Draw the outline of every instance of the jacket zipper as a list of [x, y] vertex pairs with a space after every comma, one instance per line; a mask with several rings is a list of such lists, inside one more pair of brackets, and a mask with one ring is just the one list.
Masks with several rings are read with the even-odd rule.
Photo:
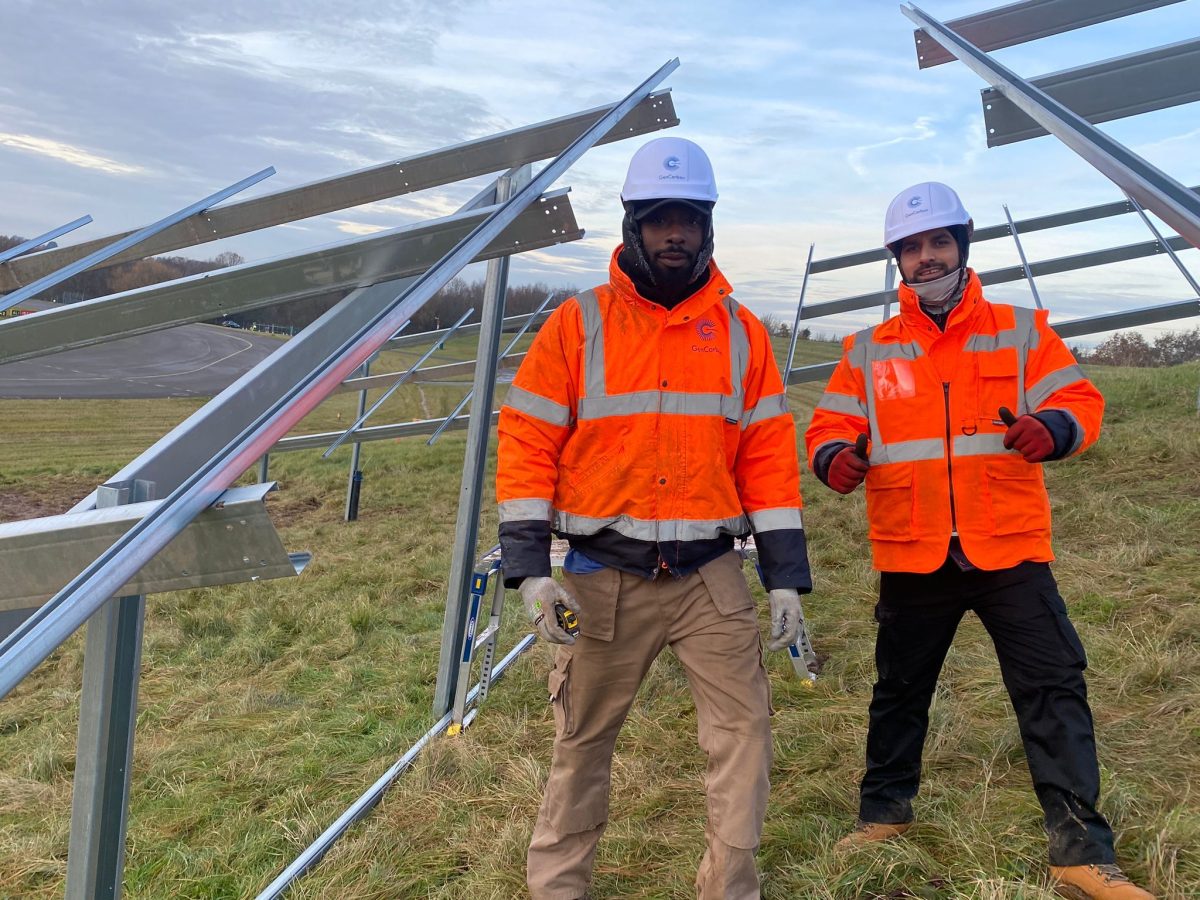
[[949, 485], [949, 495], [952, 524], [952, 535], [957, 535], [957, 528], [953, 481], [952, 446], [950, 411], [950, 383], [943, 382], [945, 417], [946, 451], [947, 466]]

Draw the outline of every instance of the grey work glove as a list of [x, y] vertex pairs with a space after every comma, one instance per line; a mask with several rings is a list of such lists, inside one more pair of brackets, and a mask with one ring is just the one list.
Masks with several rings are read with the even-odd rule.
[[785, 649], [796, 641], [802, 619], [802, 610], [800, 596], [797, 590], [793, 588], [770, 589], [768, 596], [771, 618], [770, 640], [767, 645], [769, 651], [774, 651]]
[[574, 644], [575, 638], [560, 627], [555, 612], [555, 603], [561, 603], [577, 615], [581, 614], [581, 608], [577, 600], [554, 579], [550, 577], [527, 577], [521, 583], [518, 589], [523, 601], [526, 612], [538, 635], [547, 642], [559, 644]]

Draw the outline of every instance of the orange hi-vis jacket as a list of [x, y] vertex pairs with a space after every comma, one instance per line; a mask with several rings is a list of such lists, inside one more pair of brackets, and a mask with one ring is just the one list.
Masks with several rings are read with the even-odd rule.
[[550, 530], [568, 538], [594, 536], [606, 530], [641, 544], [664, 566], [677, 572], [705, 562], [696, 552], [727, 552], [734, 536], [754, 532], [767, 586], [811, 590], [802, 525], [795, 429], [767, 331], [753, 315], [734, 300], [730, 284], [712, 262], [705, 285], [670, 310], [644, 298], [617, 263], [620, 246], [610, 261], [610, 282], [563, 302], [539, 331], [510, 388], [500, 415], [497, 484], [506, 581], [549, 574], [548, 546]]
[[850, 337], [805, 435], [810, 465], [830, 442], [852, 442], [865, 432], [871, 441], [866, 486], [869, 531], [876, 570], [928, 573], [945, 562], [951, 536], [957, 532], [966, 557], [980, 569], [998, 570], [1026, 561], [1051, 561], [1051, 515], [1040, 464], [1031, 464], [1002, 444], [1006, 426], [997, 412], [1003, 405], [1018, 415], [1055, 412], [1065, 415], [1074, 427], [1075, 441], [1064, 456], [1082, 452], [1098, 438], [1105, 403], [1060, 338], [1049, 328], [1047, 312], [987, 302], [976, 274], [971, 269], [962, 300], [950, 313], [943, 333], [920, 308], [917, 296], [906, 284], [900, 287], [900, 315]]

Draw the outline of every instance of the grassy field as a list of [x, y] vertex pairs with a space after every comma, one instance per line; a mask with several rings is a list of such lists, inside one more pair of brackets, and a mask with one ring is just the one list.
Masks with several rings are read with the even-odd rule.
[[[289, 549], [311, 549], [315, 561], [300, 578], [149, 598], [126, 869], [126, 897], [234, 898], [254, 895], [428, 728], [464, 439], [458, 432], [429, 449], [421, 439], [364, 445], [361, 519], [341, 522], [348, 449], [324, 463], [314, 451], [272, 456], [272, 475], [283, 488], [268, 503]], [[816, 590], [805, 606], [826, 669], [814, 690], [800, 685], [783, 655], [771, 656], [777, 760], [761, 861], [765, 898], [1048, 897], [1040, 816], [992, 651], [978, 620], [965, 620], [935, 698], [917, 828], [902, 842], [843, 857], [831, 845], [853, 821], [873, 666], [873, 594], [861, 494], [837, 497], [806, 474], [803, 485]], [[1200, 365], [1162, 370], [1092, 370], [1110, 405], [1103, 439], [1087, 455], [1046, 469], [1055, 508], [1059, 582], [1089, 652], [1091, 689], [1103, 772], [1103, 805], [1117, 829], [1122, 863], [1164, 897], [1200, 897], [1200, 654], [1200, 549], [1200, 421], [1195, 408]], [[522, 894], [524, 855], [548, 766], [553, 724], [543, 685], [551, 651], [536, 645], [497, 686], [475, 725], [460, 737], [438, 739], [369, 819], [353, 829], [291, 895], [300, 898], [512, 898]], [[694, 745], [695, 715], [681, 667], [666, 653], [650, 674], [617, 748], [611, 824], [598, 858], [595, 897], [689, 898], [703, 834], [702, 755]], [[83, 643], [77, 635], [0, 706], [0, 897], [62, 896]], [[0, 520], [61, 512], [198, 405], [177, 401], [0, 401]], [[446, 414], [462, 392], [451, 387], [405, 388], [376, 422]], [[345, 394], [316, 411], [297, 431], [325, 430], [353, 420], [355, 396]], [[806, 425], [819, 386], [792, 389], [796, 420]], [[502, 647], [526, 630], [513, 599]], [[800, 363], [827, 358], [837, 346], [806, 344]], [[399, 354], [373, 368], [379, 373], [403, 368]], [[495, 534], [495, 514], [486, 510], [482, 534]]]

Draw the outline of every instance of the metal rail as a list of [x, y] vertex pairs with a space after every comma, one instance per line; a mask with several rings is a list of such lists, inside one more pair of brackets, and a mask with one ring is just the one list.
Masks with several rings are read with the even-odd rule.
[[58, 227], [36, 237], [25, 241], [6, 250], [0, 252], [0, 263], [2, 263], [37, 249], [59, 237], [93, 221], [91, 215], [86, 215], [73, 221]]
[[[403, 277], [417, 275], [429, 268], [498, 208], [489, 206], [322, 247], [302, 254], [246, 264], [32, 314], [0, 324], [0, 362], [13, 362], [159, 330], [181, 324], [207, 320], [280, 302], [327, 295], [338, 297], [353, 289]], [[477, 261], [494, 258], [515, 251], [546, 247], [581, 237], [566, 189], [547, 193], [547, 203], [528, 209], [477, 252]]]
[[[283, 895], [290, 885], [319, 863], [341, 836], [353, 825], [364, 818], [380, 801], [387, 790], [412, 764], [424, 748], [438, 735], [446, 731], [451, 723], [451, 713], [447, 712], [418, 741], [258, 895], [257, 900], [273, 900]], [[510, 665], [535, 642], [535, 636], [531, 634], [521, 639], [509, 653], [497, 663], [491, 675], [493, 682], [499, 679]], [[474, 703], [481, 689], [478, 683], [469, 691], [467, 703]]]
[[[1200, 39], [1192, 39], [1032, 79], [1030, 83], [1089, 122], [1095, 124], [1200, 100]], [[1043, 136], [1049, 133], [994, 89], [986, 88], [981, 93], [988, 147], [995, 147]]]
[[[1175, 3], [1181, 0], [1024, 0], [1015, 3], [949, 21], [945, 25], [984, 50], [998, 49]], [[920, 69], [954, 61], [954, 54], [932, 39], [928, 30], [919, 28], [914, 35]]]

